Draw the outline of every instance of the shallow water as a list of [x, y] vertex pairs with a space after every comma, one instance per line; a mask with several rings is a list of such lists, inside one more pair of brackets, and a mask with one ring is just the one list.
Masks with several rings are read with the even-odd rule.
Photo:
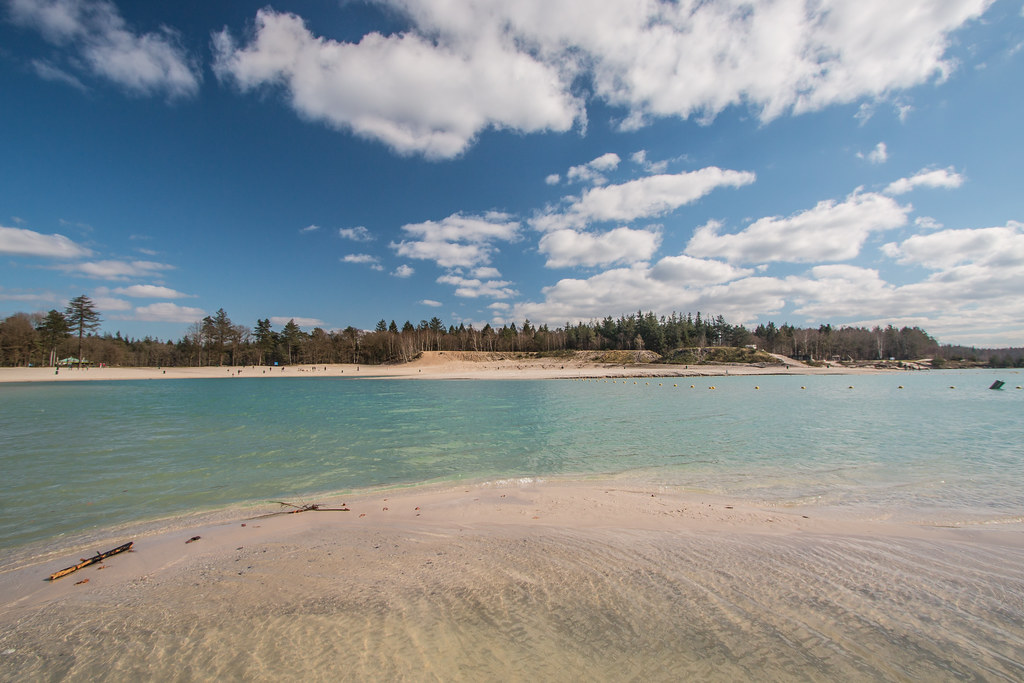
[[351, 530], [341, 548], [315, 535], [304, 536], [266, 562], [259, 548], [239, 548], [235, 562], [219, 566], [196, 561], [173, 579], [150, 578], [126, 591], [94, 590], [87, 599], [43, 607], [0, 634], [0, 677], [81, 681], [102, 680], [603, 680], [1022, 680], [1024, 671], [1024, 550], [890, 538], [572, 530], [512, 531], [496, 528], [452, 534]]
[[[921, 523], [988, 523], [1019, 520], [1024, 508], [1024, 428], [1019, 417], [1024, 401], [1020, 371], [953, 371], [830, 377], [737, 377], [567, 381], [433, 381], [318, 379], [240, 379], [0, 385], [0, 468], [5, 486], [0, 514], [0, 549], [47, 542], [118, 525], [240, 504], [301, 499], [368, 488], [460, 480], [613, 476], [633, 483], [714, 493], [757, 504], [824, 506], [864, 517], [891, 517]], [[1004, 391], [986, 389], [996, 377], [1008, 381]]]

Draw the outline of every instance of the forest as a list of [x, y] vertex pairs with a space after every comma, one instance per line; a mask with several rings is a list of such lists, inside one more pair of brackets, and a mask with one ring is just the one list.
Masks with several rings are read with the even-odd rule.
[[672, 313], [668, 316], [640, 312], [550, 328], [526, 321], [498, 326], [446, 325], [437, 317], [415, 323], [381, 319], [372, 331], [350, 327], [330, 331], [317, 327], [306, 333], [292, 320], [275, 331], [269, 319], [259, 319], [254, 328], [234, 323], [223, 309], [191, 325], [180, 340], [138, 339], [98, 332], [100, 313], [85, 295], [75, 298], [64, 311], [52, 310], [46, 313], [15, 313], [0, 322], [0, 366], [44, 366], [77, 361], [114, 366], [221, 366], [352, 363], [377, 364], [408, 362], [424, 351], [475, 351], [540, 353], [550, 355], [571, 351], [648, 350], [669, 357], [680, 349], [712, 347], [748, 347], [810, 361], [850, 361], [935, 359], [933, 366], [966, 362], [1001, 367], [1024, 367], [1024, 349], [980, 349], [941, 345], [919, 327], [834, 327], [830, 325], [800, 328], [787, 324], [764, 323], [753, 329], [728, 323], [722, 316]]

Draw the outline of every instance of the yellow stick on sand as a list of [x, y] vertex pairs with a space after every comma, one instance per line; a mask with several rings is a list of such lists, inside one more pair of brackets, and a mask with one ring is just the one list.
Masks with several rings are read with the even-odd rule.
[[101, 553], [97, 552], [95, 556], [87, 559], [83, 559], [77, 564], [59, 571], [50, 576], [48, 580], [52, 581], [72, 573], [92, 564], [99, 562], [111, 556], [128, 551], [132, 548], [134, 542], [129, 542], [111, 550]]

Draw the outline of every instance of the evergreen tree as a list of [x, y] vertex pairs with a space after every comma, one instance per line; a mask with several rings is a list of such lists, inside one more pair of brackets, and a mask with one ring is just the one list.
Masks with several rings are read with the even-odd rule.
[[276, 344], [275, 335], [272, 329], [269, 319], [258, 319], [256, 325], [254, 332], [256, 342], [258, 350], [258, 364], [262, 365], [272, 353]]
[[217, 359], [217, 365], [223, 365], [223, 356], [226, 346], [232, 339], [234, 335], [234, 328], [232, 322], [222, 307], [212, 317], [208, 316], [203, 319], [204, 335], [213, 342], [215, 355]]
[[71, 300], [65, 311], [65, 317], [70, 329], [77, 332], [78, 340], [78, 356], [79, 368], [81, 368], [83, 360], [82, 358], [83, 340], [86, 332], [92, 332], [98, 329], [101, 319], [99, 314], [90, 298], [83, 294]]
[[303, 334], [299, 326], [295, 322], [293, 318], [283, 327], [282, 335], [287, 351], [288, 359], [288, 363], [291, 364], [293, 359], [293, 352], [299, 348], [302, 342]]
[[63, 314], [55, 309], [51, 309], [47, 314], [42, 323], [37, 329], [39, 333], [42, 342], [49, 353], [49, 365], [53, 367], [56, 363], [57, 348], [62, 341], [67, 338], [70, 328], [67, 320]]

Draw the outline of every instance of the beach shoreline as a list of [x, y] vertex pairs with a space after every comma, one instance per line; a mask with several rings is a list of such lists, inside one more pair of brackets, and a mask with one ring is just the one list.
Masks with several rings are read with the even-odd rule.
[[556, 358], [510, 357], [506, 354], [455, 352], [425, 352], [417, 359], [405, 364], [381, 365], [333, 364], [273, 366], [143, 367], [106, 367], [68, 368], [36, 367], [0, 368], [0, 382], [49, 382], [115, 380], [287, 378], [439, 379], [455, 380], [470, 379], [494, 380], [511, 379], [531, 380], [544, 379], [565, 379], [738, 376], [837, 375], [859, 375], [908, 372], [904, 370], [835, 364], [818, 367], [790, 359], [772, 365], [754, 364], [688, 365], [641, 363], [625, 365]]
[[[955, 629], [972, 627], [979, 594], [1018, 595], [1024, 588], [1024, 523], [968, 528], [931, 527], [817, 514], [813, 508], [777, 509], [740, 504], [698, 493], [619, 486], [612, 482], [511, 480], [370, 492], [316, 503], [348, 511], [310, 510], [295, 514], [271, 502], [257, 510], [226, 510], [220, 518], [136, 537], [133, 550], [54, 581], [45, 580], [51, 573], [92, 554], [134, 539], [117, 536], [93, 541], [95, 548], [68, 550], [0, 568], [0, 679], [22, 671], [87, 679], [113, 657], [126, 657], [117, 670], [135, 675], [170, 677], [160, 666], [184, 665], [174, 657], [202, 655], [185, 678], [231, 675], [299, 677], [301, 670], [316, 671], [323, 648], [352, 668], [352, 677], [390, 671], [399, 678], [417, 678], [415, 667], [428, 663], [442, 677], [464, 678], [467, 661], [481, 672], [517, 671], [564, 679], [546, 658], [526, 664], [473, 651], [474, 640], [462, 632], [464, 620], [499, 608], [505, 618], [539, 638], [548, 629], [580, 629], [553, 657], [584, 656], [586, 622], [548, 623], [560, 610], [580, 610], [581, 621], [614, 604], [625, 622], [635, 617], [625, 603], [662, 600], [664, 591], [695, 592], [674, 610], [645, 615], [651, 628], [678, 629], [686, 609], [708, 612], [685, 628], [712, 629], [711, 620], [737, 617], [717, 602], [729, 591], [761, 590], [745, 618], [764, 626], [808, 597], [812, 617], [824, 620], [840, 605], [820, 603], [848, 581], [874, 592], [869, 611], [889, 607], [907, 612], [905, 626], [877, 623], [868, 630], [870, 639], [912, 637], [918, 619], [934, 619], [934, 610], [952, 610]], [[868, 661], [831, 661], [824, 671], [840, 675], [863, 669], [886, 673], [885, 654], [864, 655]], [[306, 666], [276, 640], [307, 638]], [[759, 574], [778, 571], [777, 563], [795, 564], [774, 578], [786, 585], [765, 587]], [[947, 592], [971, 607], [930, 604], [935, 592]], [[246, 646], [251, 656], [265, 648], [282, 661], [258, 663], [239, 654]], [[916, 664], [929, 673], [945, 639], [932, 634], [938, 648]], [[847, 576], [843, 564], [871, 552], [871, 561]], [[309, 632], [302, 618], [330, 629], [330, 640]], [[991, 665], [983, 651], [964, 670], [979, 671]], [[1001, 656], [1019, 663], [1024, 653], [1019, 641]], [[906, 593], [915, 580], [935, 583], [920, 595]], [[720, 672], [722, 679], [745, 671], [739, 660]], [[276, 616], [272, 625], [244, 622], [255, 614]], [[640, 661], [625, 668], [620, 660], [608, 672], [645, 670]], [[196, 621], [215, 636], [196, 642]], [[953, 567], [969, 581], [965, 584], [945, 575]], [[921, 577], [907, 578], [907, 566], [917, 566]], [[998, 670], [1013, 673], [1016, 665], [1003, 662]], [[435, 637], [436, 655], [422, 648]], [[634, 634], [630, 637], [646, 644], [650, 634]], [[334, 638], [344, 642], [347, 654], [339, 654]], [[1005, 638], [1006, 623], [991, 626]], [[445, 662], [458, 649], [458, 662]], [[582, 660], [583, 671], [598, 672]]]

